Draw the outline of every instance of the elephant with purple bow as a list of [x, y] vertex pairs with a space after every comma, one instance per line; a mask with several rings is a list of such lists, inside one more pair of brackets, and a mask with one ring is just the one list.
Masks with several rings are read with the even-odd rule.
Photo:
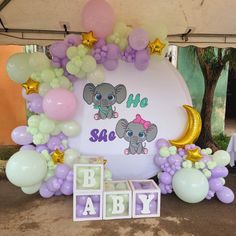
[[116, 127], [116, 133], [119, 138], [124, 138], [128, 143], [129, 141], [129, 147], [124, 150], [124, 152], [126, 155], [130, 154], [134, 155], [135, 154], [147, 154], [148, 150], [143, 143], [146, 141], [149, 142], [153, 141], [156, 138], [158, 130], [156, 125], [151, 123], [150, 121], [145, 121], [147, 120], [142, 119], [141, 115], [137, 114], [135, 119], [133, 121], [129, 122], [125, 119], [120, 119], [117, 124]]

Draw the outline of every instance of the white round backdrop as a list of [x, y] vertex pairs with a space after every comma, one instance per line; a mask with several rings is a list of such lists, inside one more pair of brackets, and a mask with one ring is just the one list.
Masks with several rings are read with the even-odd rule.
[[[158, 170], [153, 161], [156, 151], [155, 143], [157, 139], [161, 138], [172, 139], [176, 138], [181, 135], [185, 128], [187, 120], [187, 117], [182, 106], [185, 104], [192, 105], [190, 94], [184, 80], [174, 66], [168, 60], [164, 60], [160, 62], [151, 61], [148, 67], [145, 71], [139, 71], [131, 64], [120, 61], [118, 68], [114, 71], [105, 71], [105, 83], [109, 83], [115, 86], [119, 84], [125, 85], [127, 92], [127, 98], [120, 104], [115, 103], [116, 111], [120, 114], [118, 118], [107, 119], [103, 120], [94, 120], [94, 114], [98, 112], [93, 106], [86, 103], [83, 98], [83, 90], [88, 81], [82, 80], [76, 81], [74, 91], [78, 100], [78, 110], [74, 119], [78, 121], [81, 127], [81, 133], [76, 137], [69, 139], [69, 146], [78, 150], [81, 155], [90, 156], [103, 156], [107, 161], [107, 166], [111, 171], [113, 175], [113, 179], [146, 179], [156, 175]], [[122, 118], [126, 118], [129, 122], [135, 119], [136, 114], [140, 114], [142, 118], [155, 124], [158, 128], [158, 133], [155, 139], [151, 142], [146, 142], [146, 147], [148, 150], [148, 154], [125, 155], [123, 150], [129, 147], [128, 142], [117, 137], [112, 141], [103, 142], [105, 141], [90, 142], [92, 129], [98, 129], [100, 132], [106, 128], [108, 136], [111, 131], [115, 131], [116, 124]], [[136, 95], [140, 93], [140, 99], [147, 98], [149, 104], [145, 107], [141, 108], [139, 104], [135, 109], [132, 105], [129, 109], [126, 104], [130, 94]]]

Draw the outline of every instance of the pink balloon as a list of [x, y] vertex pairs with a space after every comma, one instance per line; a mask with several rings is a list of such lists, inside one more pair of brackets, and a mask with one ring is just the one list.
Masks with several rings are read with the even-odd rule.
[[142, 29], [136, 28], [138, 29], [135, 29], [130, 33], [129, 38], [129, 43], [132, 48], [136, 50], [140, 50], [145, 49], [148, 44], [149, 41], [147, 32]]
[[69, 91], [65, 89], [61, 88], [56, 88], [58, 89], [51, 89], [45, 96], [43, 100], [43, 108], [46, 115], [50, 118], [54, 120], [62, 121], [69, 120], [74, 117], [77, 107], [77, 101], [75, 95]]
[[82, 24], [83, 28], [87, 31], [93, 31], [96, 36], [102, 38], [107, 36], [112, 33], [113, 28], [115, 23], [115, 15], [112, 8], [106, 1], [102, 0], [89, 0], [85, 5], [82, 12]]

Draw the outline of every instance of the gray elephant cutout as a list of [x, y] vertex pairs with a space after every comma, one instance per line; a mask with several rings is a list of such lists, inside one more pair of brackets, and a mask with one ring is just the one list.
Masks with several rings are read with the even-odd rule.
[[126, 99], [127, 93], [126, 88], [124, 85], [120, 84], [114, 87], [112, 84], [107, 83], [103, 83], [96, 86], [91, 83], [89, 83], [85, 85], [83, 92], [83, 97], [86, 103], [90, 105], [93, 104], [95, 109], [98, 109], [98, 111], [94, 116], [94, 120], [117, 118], [118, 114], [113, 106], [116, 103], [120, 104]]
[[138, 113], [133, 121], [129, 122], [125, 119], [120, 119], [117, 124], [116, 127], [116, 133], [119, 138], [124, 138], [128, 143], [129, 141], [129, 147], [124, 150], [125, 155], [132, 154], [132, 155], [137, 154], [147, 154], [149, 149], [145, 148], [144, 141], [150, 142], [154, 140], [156, 138], [158, 130], [156, 125], [151, 123], [151, 122], [143, 120], [141, 116]]

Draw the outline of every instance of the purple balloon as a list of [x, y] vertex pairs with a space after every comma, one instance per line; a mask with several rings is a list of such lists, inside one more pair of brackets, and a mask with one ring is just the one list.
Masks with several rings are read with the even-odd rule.
[[69, 181], [64, 181], [64, 182], [61, 187], [60, 190], [64, 195], [72, 195], [73, 191], [73, 182]]
[[158, 139], [156, 143], [157, 150], [158, 149], [159, 149], [163, 147], [170, 147], [170, 142], [169, 144], [168, 140], [161, 138], [162, 139]]
[[138, 182], [132, 182], [133, 185], [135, 189], [142, 189], [142, 185]]
[[73, 172], [71, 169], [66, 177], [67, 182], [68, 181], [73, 182]]
[[68, 64], [69, 59], [67, 57], [65, 58], [61, 61], [61, 66], [64, 68], [66, 68], [67, 62]]
[[117, 60], [118, 59], [120, 54], [120, 50], [118, 46], [115, 44], [108, 44], [107, 47], [108, 48], [107, 55], [107, 59], [113, 60]]
[[164, 184], [163, 183], [159, 183], [159, 186], [162, 194], [167, 194], [168, 193], [166, 189]]
[[41, 186], [39, 191], [40, 195], [44, 198], [49, 198], [53, 196], [54, 194], [54, 192], [50, 191], [47, 187], [46, 183], [43, 183]]
[[40, 96], [39, 94], [35, 93], [30, 94], [26, 94], [26, 91], [23, 87], [22, 91], [22, 95], [25, 100], [30, 101], [31, 101], [37, 97]]
[[169, 185], [167, 184], [171, 184], [172, 180], [172, 176], [168, 173], [166, 172], [162, 172], [160, 175], [159, 179], [161, 183]]
[[153, 200], [150, 202], [149, 209], [151, 214], [156, 214], [157, 212], [157, 201]]
[[201, 162], [207, 163], [208, 162], [212, 160], [211, 157], [207, 156], [208, 155], [203, 155], [203, 159], [202, 157]]
[[56, 168], [55, 173], [56, 177], [63, 179], [65, 179], [69, 172], [71, 170], [69, 166], [65, 164], [58, 164]]
[[20, 145], [25, 145], [29, 144], [33, 142], [33, 137], [31, 133], [27, 132], [27, 126], [20, 126], [16, 127], [12, 132], [11, 135], [12, 140], [16, 143]]
[[104, 38], [99, 38], [99, 40], [94, 44], [94, 48], [96, 49], [102, 47], [102, 46], [106, 45], [106, 42]]
[[116, 69], [118, 66], [118, 60], [113, 60], [110, 59], [106, 60], [103, 64], [104, 68], [108, 70], [108, 71], [112, 71]]
[[219, 166], [215, 167], [215, 168], [211, 170], [212, 176], [212, 177], [216, 178], [221, 177], [225, 177], [227, 176], [229, 172], [227, 168], [224, 166]]
[[43, 98], [40, 96], [37, 97], [32, 100], [31, 100], [30, 104], [30, 108], [28, 108], [32, 111], [31, 112], [39, 113], [43, 113], [43, 109], [42, 104]]
[[148, 44], [149, 41], [147, 32], [140, 28], [139, 28], [132, 30], [132, 31], [129, 35], [129, 43], [132, 48], [136, 50], [141, 50], [145, 49]]
[[143, 208], [143, 205], [141, 204], [137, 204], [137, 202], [135, 208], [135, 212], [137, 215], [141, 215], [142, 213], [141, 212]]
[[61, 140], [66, 140], [67, 138], [67, 136], [63, 133], [62, 132], [57, 135], [55, 136], [57, 137]]
[[88, 196], [86, 195], [82, 195], [84, 196], [77, 196], [77, 204], [78, 204], [82, 206], [84, 206], [86, 204]]
[[159, 157], [161, 156], [156, 155], [154, 158], [154, 163], [158, 166], [160, 167], [162, 165], [166, 162], [167, 162], [167, 158]]
[[35, 146], [33, 145], [24, 145], [19, 149], [22, 150], [35, 150]]
[[44, 150], [49, 151], [49, 150], [46, 145], [37, 145], [35, 149], [36, 151], [40, 153]]
[[66, 36], [64, 40], [65, 44], [66, 43], [70, 46], [76, 46], [80, 44], [81, 44], [82, 40], [80, 35], [70, 34]]
[[176, 163], [177, 161], [177, 163], [181, 163], [183, 160], [180, 155], [176, 154], [174, 155], [172, 155], [168, 157], [168, 162], [172, 165]]
[[100, 213], [100, 203], [94, 203], [94, 205], [93, 203], [96, 214], [92, 216], [97, 217], [99, 217]]
[[234, 200], [234, 194], [232, 190], [230, 188], [223, 186], [223, 187], [220, 191], [216, 192], [217, 198], [222, 202], [228, 204], [233, 202]]
[[99, 203], [101, 199], [100, 200], [100, 195], [92, 195], [92, 197], [91, 197], [93, 202], [95, 203]]
[[47, 146], [50, 150], [61, 149], [61, 140], [57, 137], [56, 136], [52, 136], [52, 138], [51, 136], [47, 143]]
[[56, 42], [54, 43], [50, 46], [49, 51], [52, 56], [55, 56], [62, 59], [65, 57], [66, 57], [66, 53], [68, 46], [65, 42]]
[[58, 181], [58, 179], [54, 176], [53, 176], [49, 178], [46, 183], [48, 190], [50, 190], [52, 192], [58, 191], [60, 189], [61, 185]]
[[210, 190], [214, 191], [215, 192], [220, 191], [222, 189], [223, 185], [220, 179], [218, 178], [213, 178], [209, 180], [209, 186]]
[[150, 58], [149, 52], [148, 54], [147, 50], [143, 50], [141, 51], [137, 51], [135, 60], [134, 64], [137, 69], [140, 70], [144, 70], [148, 67]]
[[61, 196], [62, 194], [63, 193], [59, 190], [57, 191], [56, 191], [54, 195], [57, 196]]
[[61, 66], [61, 62], [60, 61], [58, 62], [52, 61], [51, 63], [53, 67], [60, 68]]
[[83, 215], [84, 210], [84, 206], [78, 205], [76, 205], [76, 217], [81, 218], [87, 217]]

